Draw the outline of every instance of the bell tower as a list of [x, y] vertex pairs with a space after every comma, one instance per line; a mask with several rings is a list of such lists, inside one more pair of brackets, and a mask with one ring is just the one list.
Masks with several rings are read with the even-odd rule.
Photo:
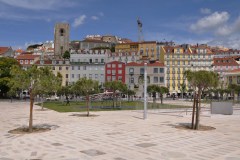
[[69, 24], [67, 23], [58, 23], [55, 25], [54, 34], [54, 56], [57, 57], [62, 57], [65, 51], [69, 51]]

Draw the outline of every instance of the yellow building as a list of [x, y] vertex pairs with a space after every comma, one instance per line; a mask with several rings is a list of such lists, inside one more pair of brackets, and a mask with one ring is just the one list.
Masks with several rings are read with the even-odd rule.
[[53, 73], [57, 76], [57, 75], [59, 72], [62, 76], [62, 86], [65, 86], [69, 84], [70, 74], [70, 65], [69, 60], [39, 60], [34, 64], [37, 65], [39, 67], [43, 67], [47, 66], [51, 68]]
[[179, 46], [167, 46], [163, 47], [165, 65], [166, 67], [166, 85], [169, 89], [170, 93], [176, 93], [174, 94], [181, 93], [182, 91], [182, 86], [186, 84], [186, 92], [190, 87], [187, 81], [184, 76], [184, 71], [189, 70], [195, 71], [202, 70], [212, 70], [213, 56], [213, 55], [210, 49], [206, 46], [198, 46], [183, 45]]
[[126, 43], [116, 44], [115, 48], [115, 52], [137, 52], [138, 50], [139, 43], [137, 42], [132, 42], [130, 43]]

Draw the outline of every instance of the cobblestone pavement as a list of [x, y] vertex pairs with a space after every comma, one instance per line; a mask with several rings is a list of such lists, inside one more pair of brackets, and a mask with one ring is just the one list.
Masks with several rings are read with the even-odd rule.
[[60, 113], [49, 110], [41, 111], [38, 106], [34, 106], [34, 125], [52, 126], [52, 130], [47, 132], [21, 135], [7, 133], [10, 130], [28, 124], [29, 107], [29, 103], [25, 102], [16, 102], [12, 103], [6, 102], [0, 102], [0, 160], [38, 160], [57, 160], [61, 159], [68, 160], [145, 160], [170, 160], [174, 159], [185, 160], [240, 160], [240, 115], [222, 116], [224, 115], [206, 116], [201, 116], [201, 124], [209, 125], [216, 128], [216, 130], [208, 131], [179, 130], [174, 127], [180, 123], [190, 123], [191, 116], [178, 116], [170, 114], [157, 114], [149, 113], [147, 120], [142, 120], [142, 112], [132, 111], [91, 112], [96, 116], [89, 117], [73, 116], [73, 113]]

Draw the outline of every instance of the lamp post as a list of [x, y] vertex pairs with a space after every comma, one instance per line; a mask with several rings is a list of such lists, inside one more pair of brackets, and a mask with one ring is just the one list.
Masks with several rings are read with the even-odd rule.
[[147, 64], [145, 61], [144, 66], [144, 108], [143, 119], [145, 120], [147, 117]]

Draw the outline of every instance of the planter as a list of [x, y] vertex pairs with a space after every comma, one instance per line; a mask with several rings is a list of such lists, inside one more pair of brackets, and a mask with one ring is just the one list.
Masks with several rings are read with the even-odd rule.
[[233, 113], [233, 103], [231, 102], [211, 102], [211, 114], [219, 114], [228, 115], [232, 115]]

